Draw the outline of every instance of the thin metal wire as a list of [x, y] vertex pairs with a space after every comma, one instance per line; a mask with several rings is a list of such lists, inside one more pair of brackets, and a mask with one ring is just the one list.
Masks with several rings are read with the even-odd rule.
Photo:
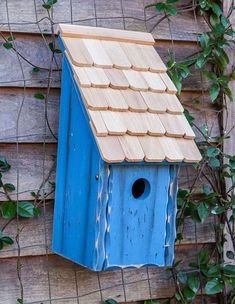
[[[193, 14], [195, 23], [197, 30], [196, 41], [197, 39], [197, 45], [199, 48], [199, 36], [198, 38], [199, 31], [198, 18], [197, 20], [196, 7], [193, 11]], [[196, 250], [198, 253], [198, 246], [197, 229], [197, 225], [195, 221], [194, 224], [194, 233], [196, 246]], [[202, 284], [200, 284], [200, 300], [201, 304], [205, 303], [204, 302], [204, 297], [203, 293]], [[200, 71], [200, 78], [202, 93], [202, 99], [204, 102], [204, 94], [202, 74]], [[193, 6], [195, 6], [196, 5], [195, 0], [192, 0]], [[202, 282], [202, 278], [200, 273], [200, 282]], [[200, 268], [200, 264], [198, 260], [198, 264]], [[205, 116], [206, 118], [206, 115]]]
[[[20, 298], [23, 302], [24, 300], [24, 290], [21, 275], [21, 257], [20, 238], [20, 234], [21, 230], [19, 224], [19, 197], [17, 193], [16, 197], [16, 201], [17, 213], [16, 217], [17, 221], [16, 228], [16, 232], [17, 254], [17, 275], [20, 286]], [[21, 114], [25, 99], [26, 84], [24, 80], [23, 82], [24, 87], [24, 91], [23, 95], [18, 114], [17, 113], [16, 130], [16, 150], [17, 158], [16, 156], [17, 161], [16, 168], [17, 172], [16, 173], [17, 176], [16, 189], [18, 193], [20, 177], [19, 166], [19, 142], [18, 138], [19, 132], [19, 122]], [[8, 0], [6, 0], [6, 10], [8, 26], [9, 31], [12, 39], [12, 43], [15, 49], [22, 76], [23, 79], [25, 79], [24, 71], [23, 68], [18, 51], [17, 47], [13, 38], [12, 30], [11, 29], [9, 13]]]
[[102, 290], [103, 290], [101, 285], [100, 276], [99, 272], [97, 272], [97, 277], [99, 289], [101, 302], [103, 303], [104, 302], [103, 297]]
[[123, 23], [123, 29], [126, 30], [126, 24], [124, 10], [123, 0], [120, 0], [121, 9], [122, 15], [123, 19], [122, 17]]
[[77, 301], [77, 304], [79, 304], [79, 296], [78, 285], [77, 270], [77, 266], [74, 262], [74, 268], [75, 282], [76, 296], [77, 300], [76, 298]]
[[[17, 174], [17, 190], [16, 194], [18, 203], [19, 195], [27, 192], [30, 190], [23, 191], [19, 191], [19, 139], [42, 135], [44, 136], [43, 143], [43, 183], [42, 192], [49, 191], [45, 184], [46, 160], [46, 140], [51, 137], [46, 133], [47, 119], [47, 108], [51, 85], [51, 81], [54, 80], [52, 76], [52, 66], [53, 60], [56, 64], [56, 58], [52, 57], [47, 77], [38, 80], [47, 81], [47, 92], [44, 110], [44, 133], [42, 134], [19, 135], [19, 119], [21, 115], [22, 107], [24, 102], [25, 96], [22, 101], [17, 120], [17, 131], [15, 137], [5, 137], [4, 139], [6, 140], [15, 138], [17, 142], [17, 161], [18, 165]], [[121, 284], [116, 284], [102, 289], [100, 278], [100, 274], [98, 272], [97, 274], [99, 290], [94, 291], [79, 295], [79, 291], [78, 287], [76, 265], [74, 266], [76, 285], [76, 297], [70, 297], [56, 298], [56, 300], [64, 300], [76, 299], [78, 304], [80, 299], [96, 292], [99, 291], [101, 300], [103, 303], [103, 295], [102, 291], [116, 287], [123, 286], [124, 297], [126, 302], [126, 286], [130, 284], [148, 281], [149, 287], [149, 293], [152, 301], [152, 293], [148, 266], [147, 269], [147, 279], [141, 279], [131, 283], [125, 282], [123, 269], [121, 270], [122, 280]], [[98, 24], [98, 20], [110, 20], [119, 19], [123, 20], [123, 28], [126, 29], [126, 20], [130, 20], [143, 21], [146, 29], [147, 29], [147, 22], [151, 20], [157, 16], [157, 14], [148, 18], [146, 16], [146, 12], [144, 8], [144, 19], [131, 16], [125, 16], [124, 13], [123, 0], [121, 0], [121, 5], [122, 15], [117, 17], [101, 17], [97, 18], [97, 2], [94, 0], [94, 10], [95, 18], [90, 18], [73, 20], [73, 13], [72, 0], [70, 0], [70, 8], [71, 20], [67, 22], [73, 23], [91, 21], [95, 20], [96, 27]], [[53, 300], [51, 296], [51, 288], [49, 262], [48, 240], [46, 224], [46, 214], [47, 210], [46, 206], [48, 203], [44, 197], [43, 199], [43, 215], [45, 238], [45, 244], [44, 244], [46, 252], [46, 265], [48, 281], [49, 295], [49, 299], [31, 302], [26, 302], [27, 304], [46, 303], [52, 303]], [[37, 25], [39, 33], [40, 33], [45, 44], [48, 47], [46, 36], [42, 31], [40, 24], [43, 21], [48, 20], [51, 25], [52, 39], [55, 40], [54, 27], [57, 23], [52, 20], [53, 16], [53, 9], [52, 11], [52, 15], [44, 18], [38, 19], [38, 15], [36, 3], [36, 0], [34, 0], [35, 10], [36, 22], [27, 22], [11, 23], [11, 25]], [[24, 85], [24, 92], [26, 89], [27, 81], [31, 81], [31, 79], [26, 79], [22, 69], [22, 79], [18, 80], [0, 82], [2, 84], [16, 83], [23, 81]], [[174, 44], [170, 20], [168, 20], [173, 54], [175, 57]], [[42, 246], [42, 244], [33, 244], [35, 245], [21, 247], [20, 249], [33, 248]], [[2, 23], [2, 25], [10, 25], [10, 19], [8, 23]], [[10, 252], [10, 250], [4, 250], [4, 252]], [[18, 58], [20, 64], [22, 59]], [[30, 191], [39, 190], [37, 189], [33, 189]], [[8, 0], [6, 0], [7, 4]]]
[[97, 13], [96, 3], [96, 0], [93, 0], [94, 10], [94, 12], [95, 18], [93, 18], [95, 21], [95, 25], [97, 28], [98, 24]]
[[125, 284], [124, 275], [124, 271], [121, 267], [121, 272], [122, 284], [124, 297], [124, 301], [127, 302], [126, 291]]

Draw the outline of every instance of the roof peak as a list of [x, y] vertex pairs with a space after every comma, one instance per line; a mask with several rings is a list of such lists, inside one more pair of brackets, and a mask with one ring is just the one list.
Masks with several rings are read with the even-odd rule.
[[153, 37], [150, 33], [134, 31], [130, 31], [124, 30], [114, 29], [98, 27], [83, 26], [79, 25], [63, 24], [59, 24], [58, 30], [58, 34], [62, 36], [60, 37], [82, 38], [113, 41], [125, 42], [148, 45], [154, 45], [155, 41]]

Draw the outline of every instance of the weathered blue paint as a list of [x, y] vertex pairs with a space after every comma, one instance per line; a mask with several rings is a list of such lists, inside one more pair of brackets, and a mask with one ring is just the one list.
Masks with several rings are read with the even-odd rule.
[[165, 261], [166, 265], [171, 265], [173, 264], [174, 256], [174, 246], [176, 235], [176, 224], [177, 204], [177, 200], [178, 182], [178, 178], [179, 166], [175, 165], [170, 167], [170, 182], [168, 194], [167, 216], [166, 227], [165, 249]]
[[62, 91], [61, 106], [58, 153], [56, 189], [54, 229], [53, 246], [53, 251], [83, 265], [92, 268], [96, 265], [96, 255], [95, 248], [96, 234], [95, 230], [96, 224], [96, 212], [98, 197], [99, 180], [96, 179], [100, 171], [100, 167], [104, 167], [104, 163], [101, 159], [89, 126], [88, 120], [85, 116], [82, 101], [74, 84], [69, 73], [67, 60], [65, 60], [63, 68], [63, 80], [66, 76], [66, 81], [63, 82]]
[[[130, 165], [111, 167], [111, 171], [109, 191], [109, 200], [107, 210], [107, 229], [105, 242], [106, 246], [106, 255], [105, 268], [112, 268], [116, 266], [127, 267], [133, 266], [138, 267], [144, 264], [165, 266], [165, 229], [167, 217], [168, 194], [170, 183], [169, 166], [158, 166], [154, 165], [148, 166], [128, 164]], [[143, 195], [138, 198], [134, 198], [132, 194], [132, 187], [135, 181], [141, 178], [147, 180], [150, 186]]]
[[[178, 165], [165, 162], [160, 164], [143, 162], [135, 163], [107, 164], [102, 160], [91, 129], [89, 123], [89, 119], [78, 87], [73, 78], [73, 73], [66, 57], [64, 55], [63, 68], [58, 151], [53, 240], [53, 251], [73, 261], [96, 271], [119, 267], [139, 267], [145, 265], [155, 265], [164, 266], [172, 264], [174, 255], [175, 225]], [[149, 182], [149, 187], [142, 197], [135, 199], [132, 194], [132, 185], [138, 178], [143, 178]]]

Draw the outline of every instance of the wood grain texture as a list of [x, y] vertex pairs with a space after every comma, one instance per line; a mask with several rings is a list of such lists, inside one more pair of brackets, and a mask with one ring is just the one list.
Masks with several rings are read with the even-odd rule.
[[101, 41], [102, 44], [104, 48], [112, 62], [114, 67], [120, 69], [129, 69], [131, 68], [131, 64], [123, 50], [119, 42], [109, 41]]
[[[24, 144], [20, 145], [20, 177], [21, 189], [26, 191], [20, 195], [20, 199], [32, 199], [28, 190], [31, 188], [38, 189], [42, 179], [43, 150], [41, 145], [35, 144], [44, 140], [44, 136], [36, 134], [30, 137], [24, 135], [30, 135], [32, 130], [42, 130], [43, 122], [43, 102], [34, 100], [33, 95], [42, 89], [34, 89], [34, 87], [42, 88], [47, 86], [48, 72], [42, 70], [37, 74], [32, 74], [32, 68], [29, 64], [23, 63], [27, 87], [33, 87], [26, 90], [26, 97], [21, 117], [20, 142], [34, 142], [30, 145]], [[23, 228], [20, 240], [22, 248], [22, 255], [37, 255], [32, 258], [22, 259], [23, 269], [23, 280], [27, 302], [48, 303], [49, 295], [45, 253], [44, 226], [44, 218], [22, 221]], [[52, 280], [52, 304], [77, 304], [76, 294], [75, 272], [78, 277], [78, 291], [80, 304], [89, 303], [100, 303], [101, 299], [97, 276], [92, 272], [79, 268], [75, 271], [75, 266], [66, 260], [52, 255], [49, 259], [50, 276]], [[202, 125], [206, 122], [212, 135], [218, 135], [217, 110], [211, 106], [205, 97], [200, 110], [195, 101], [200, 94], [194, 91], [199, 91], [203, 84], [205, 91], [208, 87], [208, 83], [202, 84], [198, 73], [193, 72], [193, 76], [184, 81], [184, 89], [191, 91], [182, 95], [183, 103], [196, 117], [196, 124]], [[53, 20], [56, 24], [60, 22], [70, 22], [72, 16], [74, 23], [95, 26], [94, 13], [94, 0], [83, 1], [77, 0], [61, 0], [56, 3], [53, 12]], [[0, 126], [5, 138], [1, 142], [14, 142], [16, 114], [19, 108], [23, 93], [22, 89], [10, 88], [1, 88], [0, 93], [0, 105], [2, 114], [9, 119], [0, 120]], [[39, 28], [35, 23], [34, 0], [8, 1], [10, 22], [13, 22], [12, 31], [39, 33]], [[39, 35], [14, 34], [18, 48], [31, 61], [35, 64], [44, 67], [49, 67], [50, 52]], [[172, 31], [173, 39], [184, 41], [196, 41], [197, 32], [208, 30], [202, 18], [198, 18], [198, 26], [194, 21], [193, 12], [188, 12], [172, 18]], [[13, 52], [0, 47], [0, 86], [23, 87], [22, 76], [15, 56]], [[1, 272], [6, 280], [0, 280], [1, 300], [7, 304], [13, 304], [19, 295], [19, 288], [16, 276], [16, 260], [13, 258], [1, 261]], [[146, 269], [138, 270], [127, 270], [124, 274], [126, 285], [125, 289], [128, 301], [145, 299], [149, 298]], [[119, 17], [122, 13], [121, 1], [112, 1], [112, 10], [110, 10], [110, 1], [97, 1], [97, 17], [106, 19], [98, 19], [98, 26], [102, 26], [123, 29], [123, 18], [107, 19], [111, 16]], [[120, 271], [101, 273], [101, 284], [104, 289], [102, 293], [104, 299], [109, 297], [114, 298], [121, 302], [125, 300]], [[214, 242], [214, 236], [209, 221], [202, 225], [187, 221], [185, 225], [185, 242], [190, 243], [195, 242], [195, 230], [197, 233], [197, 239], [199, 243]], [[153, 298], [164, 298], [173, 293], [173, 285], [163, 269], [157, 269], [157, 272], [150, 272]], [[154, 31], [154, 36], [159, 40], [156, 45], [158, 52], [165, 63], [168, 59], [168, 49], [172, 49], [171, 45], [167, 40], [171, 39], [168, 23], [164, 20]], [[124, 15], [144, 19], [143, 0], [123, 0]], [[7, 177], [7, 181], [15, 182], [16, 172], [16, 146], [9, 145], [1, 145], [1, 155], [5, 155], [13, 167]], [[175, 43], [174, 50], [177, 61], [184, 59], [198, 50], [195, 43]], [[49, 103], [50, 123], [53, 130], [57, 130], [58, 118], [59, 90], [53, 90], [53, 97]], [[188, 187], [195, 175], [194, 168], [185, 167], [181, 169], [180, 182], [180, 187]], [[127, 29], [145, 31], [146, 27], [143, 21], [126, 18], [125, 25]], [[48, 203], [46, 210], [46, 230], [50, 244], [52, 220], [52, 204]], [[46, 145], [46, 167], [49, 168], [52, 164], [56, 149], [55, 145]], [[0, 24], [5, 23], [0, 29], [8, 31], [5, 2], [0, 1]], [[180, 250], [186, 254], [178, 253], [177, 258], [184, 257], [189, 260], [196, 247], [189, 247]], [[14, 243], [12, 252], [9, 247], [1, 251], [2, 257], [16, 256], [17, 252]], [[44, 33], [50, 33], [50, 23], [45, 19], [38, 24]], [[35, 1], [39, 19], [46, 17], [46, 12], [42, 7], [40, 2]], [[59, 73], [53, 72], [52, 79], [52, 87], [60, 88]], [[152, 29], [156, 21], [163, 16], [159, 15], [147, 23], [147, 30]], [[16, 230], [16, 224], [12, 223], [6, 232], [14, 237]], [[153, 9], [147, 11], [147, 17], [153, 16], [157, 12]], [[49, 135], [47, 139], [50, 143], [54, 139]], [[14, 74], [9, 72], [14, 65]], [[35, 115], [36, 119], [32, 122], [30, 118]], [[188, 1], [182, 0], [182, 5]], [[66, 301], [60, 298], [67, 297]], [[50, 38], [45, 37], [49, 43]], [[150, 2], [145, 0], [145, 5]], [[84, 20], [88, 18], [93, 20]]]
[[[119, 302], [149, 299], [150, 295], [149, 284], [148, 279], [150, 282], [152, 298], [163, 298], [172, 296], [174, 292], [174, 284], [170, 277], [170, 272], [166, 272], [164, 268], [154, 267], [148, 267], [148, 274], [146, 268], [134, 269], [127, 269], [123, 271], [123, 280], [121, 270], [107, 271], [99, 273], [99, 279], [96, 273], [78, 266], [58, 256], [52, 255], [47, 260], [44, 256], [21, 258], [22, 270], [22, 282], [25, 290], [24, 294], [26, 303], [47, 303], [49, 300], [49, 293], [48, 284], [50, 283], [52, 304], [64, 303], [75, 304], [79, 296], [79, 303], [86, 304], [88, 303], [97, 304], [106, 299], [112, 298]], [[12, 304], [19, 294], [19, 288], [16, 271], [15, 272], [16, 259], [8, 259], [0, 260], [2, 273], [4, 273], [4, 280], [0, 281], [1, 297], [4, 304]], [[186, 265], [191, 261], [195, 261], [197, 251], [194, 246], [186, 245], [180, 247], [176, 246], [176, 258], [184, 261], [182, 266]], [[208, 244], [207, 249], [211, 251], [212, 247]], [[198, 251], [203, 247], [198, 244]], [[9, 286], [15, 286], [13, 287], [9, 293]], [[101, 293], [99, 286], [100, 280]]]
[[[101, 0], [96, 4], [97, 26], [121, 29], [125, 26], [127, 30], [144, 31], [151, 31], [156, 23], [162, 16], [161, 14], [156, 14], [156, 10], [153, 8], [146, 10], [147, 18], [158, 15], [145, 24], [144, 19], [144, 6], [149, 4], [149, 0], [142, 1], [138, 0], [133, 3], [131, 0], [123, 0], [123, 7], [124, 19], [122, 13], [121, 0], [112, 1], [112, 10], [110, 10], [110, 2], [107, 0]], [[28, 1], [24, 0], [21, 1], [13, 0], [8, 5], [9, 19], [12, 24], [11, 29], [17, 32], [23, 32], [38, 33], [39, 29], [36, 23], [38, 17], [41, 32], [46, 33], [51, 33], [50, 21], [44, 19], [47, 15], [46, 9], [42, 8], [41, 2], [36, 3], [37, 17], [33, 0]], [[57, 28], [58, 23], [71, 23], [71, 16], [74, 24], [79, 24], [84, 25], [95, 26], [95, 10], [93, 0], [83, 1], [74, 0], [71, 4], [70, 0], [62, 0], [54, 5], [53, 14], [53, 20], [55, 24], [54, 28]], [[208, 29], [206, 23], [199, 15], [196, 23], [193, 16], [193, 12], [186, 12], [172, 17], [172, 36], [174, 40], [196, 41], [198, 32], [207, 31]], [[154, 29], [153, 34], [155, 39], [171, 39], [171, 35], [168, 22], [165, 20]], [[3, 1], [0, 6], [1, 13], [0, 18], [0, 23], [3, 24], [2, 30], [8, 31], [6, 12], [6, 7]], [[180, 5], [187, 5], [187, 0], [180, 1]], [[16, 14], [15, 9], [16, 5], [20, 14]]]
[[99, 146], [99, 149], [102, 156], [105, 161], [109, 163], [118, 162], [120, 162], [124, 160], [125, 159], [125, 155], [118, 139], [116, 136], [109, 136], [105, 138], [103, 137], [96, 137], [96, 140]]
[[66, 50], [73, 64], [79, 66], [92, 66], [94, 62], [88, 51], [85, 44], [83, 40], [81, 39], [65, 37], [61, 39], [63, 40], [64, 45]]
[[[35, 193], [39, 189], [43, 181], [48, 175], [51, 169], [53, 169], [52, 173], [49, 179], [50, 181], [54, 181], [55, 177], [55, 170], [56, 148], [56, 144], [49, 144], [45, 146], [45, 150], [43, 144], [37, 144], [29, 145], [31, 144], [20, 145], [19, 148], [18, 159], [17, 156], [16, 144], [0, 144], [1, 156], [5, 156], [11, 165], [10, 172], [4, 173], [3, 182], [8, 182], [12, 183], [16, 186], [17, 174], [17, 166], [20, 172], [19, 179], [19, 187], [18, 191], [19, 195], [19, 199], [23, 200], [32, 199], [30, 192], [34, 191]], [[50, 192], [51, 188], [47, 182], [44, 188], [47, 193]], [[0, 194], [0, 201], [6, 200], [5, 196], [2, 194]], [[13, 199], [17, 199], [14, 191], [11, 195]], [[44, 177], [43, 175], [43, 162], [44, 164], [45, 168]]]
[[[19, 124], [19, 142], [37, 143], [45, 141], [49, 143], [51, 142], [55, 142], [55, 138], [51, 134], [47, 128], [46, 132], [44, 137], [44, 100], [39, 100], [34, 98], [34, 94], [39, 92], [46, 93], [45, 89], [26, 89], [25, 98], [22, 112], [21, 112]], [[1, 133], [0, 138], [1, 143], [6, 142], [4, 143], [16, 142], [16, 119], [18, 111], [24, 96], [23, 88], [13, 88], [11, 89], [5, 88], [0, 89], [0, 103], [2, 118], [0, 122]], [[207, 124], [211, 137], [215, 136], [219, 134], [218, 117], [218, 113], [215, 107], [210, 102], [209, 98], [205, 95], [201, 100], [202, 104], [197, 104], [196, 100], [200, 100], [200, 93], [190, 93], [182, 92], [181, 99], [184, 107], [190, 111], [195, 117], [195, 124], [198, 126], [202, 126], [203, 124]], [[132, 92], [128, 90], [123, 90], [124, 101], [128, 104], [127, 105], [120, 103], [121, 98], [112, 99], [112, 108], [128, 107], [132, 111], [145, 112], [147, 107], [142, 97], [137, 97], [139, 92]], [[54, 88], [50, 93], [47, 106], [49, 123], [53, 132], [57, 137], [58, 122], [59, 108], [60, 90]], [[104, 95], [102, 94], [100, 89], [93, 88], [88, 90], [84, 87], [82, 90], [87, 107], [92, 109], [103, 110], [108, 108], [108, 105]], [[201, 136], [199, 132], [194, 129], [197, 136]], [[172, 94], [170, 98], [174, 98]], [[90, 94], [92, 89], [93, 94]]]
[[136, 43], [151, 45], [155, 44], [154, 43], [154, 39], [150, 33], [146, 33], [134, 31], [125, 31], [111, 28], [97, 27], [82, 26], [78, 27], [76, 25], [66, 24], [60, 23], [58, 29], [58, 33], [63, 37], [75, 37], [93, 40], [93, 39], [98, 40], [102, 40], [117, 41], [131, 43], [133, 44]]
[[[50, 38], [46, 36], [46, 44], [40, 35], [18, 34], [14, 34], [16, 47], [18, 51], [25, 56], [25, 58], [33, 64], [42, 68], [48, 69], [50, 65], [50, 60], [51, 52], [48, 47], [48, 43], [50, 42]], [[9, 86], [14, 87], [16, 86], [23, 87], [23, 78], [21, 70], [14, 51], [5, 49], [4, 47], [0, 47], [0, 87], [4, 87]], [[48, 77], [48, 71], [43, 69], [37, 73], [32, 72], [32, 66], [21, 59], [24, 71], [24, 79], [25, 77], [27, 87], [47, 87]], [[174, 47], [175, 56], [177, 61], [182, 61], [199, 49], [195, 43], [185, 44], [175, 42]], [[197, 91], [202, 87], [200, 75], [197, 71], [192, 70], [192, 75], [184, 81], [184, 90]], [[169, 60], [168, 50], [171, 49], [171, 42], [157, 42], [156, 49], [158, 53], [165, 63]], [[60, 87], [60, 73], [53, 71], [52, 76], [52, 81], [51, 86], [56, 88]], [[57, 54], [56, 56], [59, 69], [61, 68], [61, 54]], [[209, 83], [203, 80], [203, 86], [205, 91], [209, 87]], [[14, 73], [9, 73], [13, 65], [14, 67]], [[54, 63], [53, 67], [57, 70], [57, 65]], [[3, 42], [2, 37], [0, 39], [0, 46]], [[8, 37], [7, 33], [5, 36]]]
[[82, 39], [86, 47], [88, 52], [93, 60], [94, 64], [94, 66], [101, 67], [112, 68], [113, 65], [105, 49], [101, 43], [101, 41], [93, 39]]
[[[22, 88], [6, 89], [2, 88], [0, 91], [0, 104], [1, 112], [0, 127], [1, 131], [0, 138], [1, 143], [6, 142], [4, 143], [16, 142], [16, 134], [17, 116], [19, 112], [21, 104], [23, 103], [21, 114], [19, 120], [19, 128], [18, 135], [19, 142], [43, 142], [44, 140], [47, 142], [55, 142], [56, 140], [51, 133], [47, 125], [45, 130], [45, 100], [40, 100], [33, 97], [37, 93], [41, 93], [46, 96], [46, 89], [27, 89], [25, 93]], [[47, 116], [50, 127], [54, 135], [57, 136], [59, 109], [60, 90], [56, 89], [52, 89], [50, 92], [47, 103]]]
[[[30, 219], [21, 219], [19, 222], [20, 229], [22, 229], [20, 236], [21, 252], [21, 256], [34, 256], [43, 255], [46, 253], [45, 240], [45, 232], [48, 242], [49, 254], [51, 254], [52, 227], [53, 223], [53, 205], [54, 205], [52, 200], [47, 200], [45, 207], [46, 213], [38, 218]], [[183, 231], [180, 230], [179, 232], [183, 232], [184, 238], [181, 242], [181, 244], [192, 244], [196, 242], [196, 237], [195, 233], [197, 233], [197, 239], [198, 243], [202, 244], [207, 243], [213, 243], [215, 240], [215, 235], [211, 228], [211, 224], [213, 224], [213, 218], [208, 218], [204, 224], [194, 223], [191, 219], [186, 219]], [[4, 249], [0, 251], [0, 258], [14, 257], [17, 256], [17, 246], [15, 242], [12, 246], [4, 247]], [[15, 239], [17, 232], [17, 225], [15, 220], [9, 225], [6, 227], [5, 233]], [[2, 226], [7, 222], [2, 217], [0, 220], [0, 225]]]
[[[234, 124], [235, 118], [235, 107], [234, 103], [235, 97], [235, 82], [233, 79], [229, 84], [232, 93], [233, 99], [232, 103], [227, 97], [226, 103], [226, 107], [223, 113], [223, 117], [225, 132], [230, 134], [229, 138], [224, 140], [224, 152], [229, 155], [235, 155], [235, 147], [234, 143], [235, 135], [235, 128], [234, 130], [235, 122]], [[235, 259], [232, 260], [227, 258], [226, 252], [232, 250], [230, 251], [234, 251], [233, 242], [227, 225], [225, 225], [224, 233], [226, 237], [227, 241], [224, 247], [224, 258], [227, 263], [235, 264]], [[233, 44], [227, 50], [227, 54], [230, 60], [229, 64], [226, 71], [229, 75], [234, 69], [235, 59], [235, 49]], [[231, 5], [234, 5], [233, 1], [229, 0], [224, 2], [223, 7], [226, 15], [229, 11]], [[229, 18], [233, 28], [235, 27], [235, 14], [234, 9]], [[232, 185], [230, 179], [227, 179], [226, 184], [227, 191]], [[230, 210], [227, 215], [229, 219], [232, 214]], [[228, 289], [227, 291], [229, 291], [229, 287]]]

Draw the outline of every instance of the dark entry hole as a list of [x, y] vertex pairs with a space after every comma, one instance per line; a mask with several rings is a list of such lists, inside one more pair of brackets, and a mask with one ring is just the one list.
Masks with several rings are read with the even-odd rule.
[[135, 181], [132, 186], [132, 193], [133, 197], [137, 199], [139, 198], [143, 198], [147, 196], [150, 190], [150, 186], [148, 181], [146, 179], [140, 178]]

